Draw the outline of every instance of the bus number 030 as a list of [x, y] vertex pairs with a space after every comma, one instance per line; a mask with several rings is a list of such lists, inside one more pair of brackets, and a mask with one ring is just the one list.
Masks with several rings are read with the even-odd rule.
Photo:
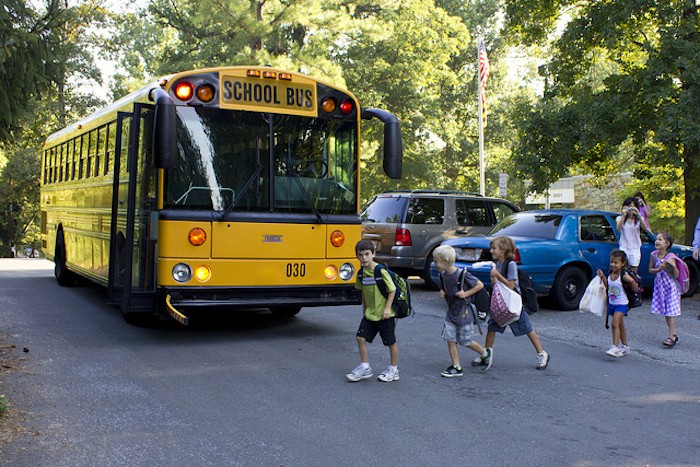
[[287, 277], [304, 277], [306, 272], [306, 267], [305, 263], [288, 263], [286, 266], [286, 273]]

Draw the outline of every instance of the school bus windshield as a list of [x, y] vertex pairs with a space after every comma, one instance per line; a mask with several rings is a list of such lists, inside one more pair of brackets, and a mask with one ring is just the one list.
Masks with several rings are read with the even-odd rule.
[[356, 214], [357, 192], [356, 139], [357, 122], [353, 120], [327, 119], [265, 113], [225, 110], [200, 107], [178, 107], [177, 137], [179, 156], [176, 168], [167, 171], [165, 208], [170, 209], [190, 209], [236, 212], [263, 212], [345, 214]]

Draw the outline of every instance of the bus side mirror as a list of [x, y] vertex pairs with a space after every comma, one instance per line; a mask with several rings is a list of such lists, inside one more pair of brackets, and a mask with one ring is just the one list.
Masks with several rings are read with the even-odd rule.
[[151, 91], [151, 96], [155, 103], [155, 108], [153, 150], [155, 161], [156, 168], [173, 168], [176, 164], [177, 147], [176, 130], [176, 116], [175, 105], [167, 92], [160, 88], [156, 88]]
[[365, 119], [377, 118], [384, 123], [384, 156], [383, 165], [384, 171], [389, 178], [396, 179], [400, 179], [402, 172], [402, 141], [400, 127], [400, 123], [397, 117], [390, 113], [384, 110], [372, 108], [362, 109], [362, 118]]

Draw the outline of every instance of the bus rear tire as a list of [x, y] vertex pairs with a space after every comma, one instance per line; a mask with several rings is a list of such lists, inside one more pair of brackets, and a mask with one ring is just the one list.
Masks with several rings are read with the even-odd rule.
[[65, 241], [63, 231], [59, 230], [56, 240], [55, 253], [54, 261], [55, 265], [54, 271], [57, 282], [60, 286], [68, 287], [77, 285], [77, 276], [66, 268], [66, 264]]
[[288, 319], [293, 317], [297, 315], [300, 311], [302, 307], [296, 306], [286, 306], [284, 307], [271, 307], [270, 310], [275, 318], [282, 319]]

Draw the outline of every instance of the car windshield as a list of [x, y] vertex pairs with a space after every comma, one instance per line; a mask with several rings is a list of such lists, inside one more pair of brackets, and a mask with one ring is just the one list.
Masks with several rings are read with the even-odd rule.
[[357, 184], [356, 145], [356, 123], [351, 121], [260, 113], [231, 111], [198, 107], [177, 107], [178, 119], [177, 133], [179, 156], [175, 167], [167, 171], [165, 206], [171, 209], [192, 209], [234, 212], [271, 212], [345, 214], [356, 214]]
[[557, 232], [563, 216], [556, 214], [549, 214], [521, 212], [507, 217], [491, 229], [488, 234], [490, 236], [500, 235], [511, 236], [519, 236], [546, 239], [551, 239], [555, 238]]

